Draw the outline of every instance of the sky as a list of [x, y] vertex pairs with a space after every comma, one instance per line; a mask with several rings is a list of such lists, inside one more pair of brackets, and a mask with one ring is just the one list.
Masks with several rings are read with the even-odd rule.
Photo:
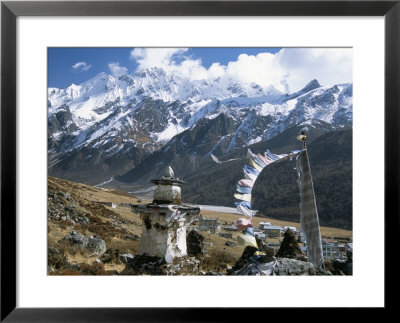
[[313, 79], [317, 79], [321, 85], [328, 86], [340, 83], [352, 83], [352, 48], [209, 48], [203, 47], [197, 48], [66, 48], [48, 48], [48, 87], [66, 88], [72, 84], [78, 85], [102, 72], [118, 76], [126, 74], [131, 74], [143, 68], [158, 67], [162, 68], [167, 72], [175, 72], [194, 80], [209, 78], [226, 77], [233, 78], [240, 82], [252, 82], [262, 85], [273, 85], [281, 91], [291, 93], [299, 90]]

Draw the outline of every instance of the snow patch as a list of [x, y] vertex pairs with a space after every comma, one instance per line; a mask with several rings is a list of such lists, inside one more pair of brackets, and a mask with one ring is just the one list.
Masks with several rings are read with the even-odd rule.
[[100, 187], [105, 185], [106, 184], [111, 182], [114, 178], [115, 177], [111, 177], [110, 179], [103, 182], [99, 184], [95, 185], [95, 187]]
[[181, 126], [170, 123], [164, 131], [157, 133], [153, 133], [152, 136], [158, 142], [167, 142], [173, 138], [176, 135], [180, 133], [185, 130], [187, 129], [182, 127]]

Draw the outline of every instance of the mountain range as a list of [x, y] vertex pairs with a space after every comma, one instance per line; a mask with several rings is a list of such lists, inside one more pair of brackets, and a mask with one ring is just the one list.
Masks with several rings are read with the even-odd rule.
[[299, 91], [292, 93], [282, 93], [271, 85], [251, 83], [240, 83], [236, 80], [224, 78], [205, 79], [193, 81], [177, 73], [167, 72], [159, 68], [150, 68], [128, 75], [116, 77], [103, 73], [79, 85], [73, 84], [64, 89], [48, 88], [48, 167], [50, 175], [94, 185], [114, 180], [119, 182], [143, 184], [161, 173], [166, 165], [171, 165], [177, 177], [184, 178], [194, 173], [204, 162], [209, 160], [211, 154], [222, 157], [232, 154], [244, 147], [269, 140], [295, 127], [305, 125], [322, 133], [352, 127], [352, 84], [339, 84], [327, 87], [321, 86], [317, 80], [312, 80]]

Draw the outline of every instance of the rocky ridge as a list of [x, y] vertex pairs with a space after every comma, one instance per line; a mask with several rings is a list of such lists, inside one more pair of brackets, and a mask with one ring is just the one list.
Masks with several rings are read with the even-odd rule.
[[245, 146], [270, 139], [289, 128], [303, 123], [312, 125], [321, 122], [330, 126], [330, 130], [352, 127], [352, 84], [338, 84], [332, 87], [322, 87], [317, 80], [312, 80], [300, 91], [290, 94], [285, 94], [268, 85], [254, 84], [239, 84], [231, 80], [216, 79], [192, 81], [175, 74], [169, 74], [159, 68], [141, 71], [132, 75], [125, 75], [117, 78], [103, 73], [79, 85], [72, 85], [65, 89], [48, 88], [48, 143], [49, 171], [51, 175], [97, 184], [104, 182], [124, 173], [144, 162], [144, 158], [160, 150], [189, 149], [188, 155], [193, 159], [192, 164], [200, 163], [202, 158], [212, 153], [220, 156]]

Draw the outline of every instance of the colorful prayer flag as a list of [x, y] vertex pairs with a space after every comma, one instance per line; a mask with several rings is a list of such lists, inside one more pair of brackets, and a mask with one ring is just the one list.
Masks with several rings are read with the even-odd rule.
[[241, 234], [237, 236], [237, 240], [239, 245], [247, 246], [251, 246], [255, 248], [258, 248], [255, 237], [250, 235]]
[[239, 200], [251, 202], [251, 194], [242, 194], [236, 193], [235, 192], [234, 197]]
[[239, 180], [238, 184], [242, 186], [251, 187], [251, 189], [254, 185], [254, 181], [245, 179], [240, 179], [242, 180]]
[[236, 191], [237, 192], [243, 194], [251, 194], [252, 188], [250, 187], [245, 187], [238, 185], [237, 184]]
[[253, 222], [252, 219], [240, 218], [235, 221], [235, 225], [239, 231], [241, 231], [249, 227], [251, 227], [253, 226]]

